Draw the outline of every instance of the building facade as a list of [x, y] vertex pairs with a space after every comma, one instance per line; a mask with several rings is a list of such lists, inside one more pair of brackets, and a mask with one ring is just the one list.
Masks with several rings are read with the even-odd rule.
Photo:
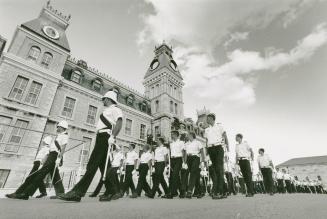
[[[123, 147], [134, 141], [139, 147], [145, 143], [148, 135], [156, 136], [160, 135], [169, 139], [173, 121], [185, 121], [187, 130], [195, 130], [200, 135], [204, 131], [183, 117], [183, 79], [173, 58], [173, 49], [164, 43], [154, 49], [154, 57], [144, 77], [145, 94], [140, 93], [118, 81], [88, 66], [87, 61], [72, 59], [68, 40], [65, 33], [69, 25], [70, 16], [65, 16], [56, 10], [48, 3], [41, 11], [39, 17], [18, 26], [11, 41], [7, 52], [2, 53], [0, 59], [0, 188], [16, 188], [27, 175], [38, 150], [42, 138], [47, 135], [55, 135], [56, 125], [60, 120], [67, 120], [69, 124], [69, 141], [64, 158], [64, 166], [60, 169], [65, 186], [70, 187], [83, 173], [95, 140], [95, 125], [103, 108], [101, 100], [103, 94], [113, 88], [118, 94], [118, 105], [123, 111], [123, 127], [117, 139], [117, 143]], [[5, 44], [7, 40], [0, 38], [0, 47]]]

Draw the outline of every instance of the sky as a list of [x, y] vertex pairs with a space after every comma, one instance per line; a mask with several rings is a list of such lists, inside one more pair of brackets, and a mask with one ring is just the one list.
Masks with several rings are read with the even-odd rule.
[[[257, 149], [263, 147], [276, 164], [297, 157], [327, 155], [327, 146], [324, 138], [327, 133], [327, 8], [327, 0], [173, 0], [53, 0], [50, 4], [64, 14], [71, 14], [72, 18], [66, 33], [70, 44], [72, 57], [85, 60], [90, 65], [143, 93], [142, 80], [147, 69], [152, 60], [154, 47], [164, 41], [173, 46], [174, 56], [185, 83], [183, 91], [185, 117], [196, 119], [196, 110], [205, 107], [212, 112], [216, 113], [217, 121], [221, 122], [226, 131], [231, 143], [231, 156], [234, 156], [236, 133], [242, 133], [257, 155]], [[0, 34], [10, 41], [17, 26], [38, 16], [42, 7], [47, 3], [43, 0], [0, 0]]]

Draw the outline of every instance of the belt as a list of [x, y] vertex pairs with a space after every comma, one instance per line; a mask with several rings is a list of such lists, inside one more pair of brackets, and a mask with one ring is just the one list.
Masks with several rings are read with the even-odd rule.
[[98, 133], [106, 133], [111, 134], [112, 132], [112, 130], [110, 129], [102, 129], [98, 130]]
[[182, 156], [172, 156], [171, 158], [175, 159], [176, 158], [182, 158]]
[[166, 162], [164, 161], [159, 161], [155, 160], [156, 163]]
[[187, 156], [195, 156], [199, 157], [198, 154], [187, 154]]
[[209, 149], [211, 147], [217, 147], [215, 146], [219, 147], [217, 146], [222, 146], [222, 144], [217, 143], [213, 144], [208, 144]]
[[244, 157], [240, 157], [239, 160], [250, 160], [248, 158]]

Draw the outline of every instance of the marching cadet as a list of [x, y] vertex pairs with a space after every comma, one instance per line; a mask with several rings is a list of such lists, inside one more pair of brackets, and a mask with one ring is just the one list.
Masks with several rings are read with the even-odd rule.
[[229, 146], [227, 137], [226, 133], [220, 123], [215, 123], [216, 116], [212, 113], [207, 115], [207, 122], [209, 125], [209, 127], [205, 129], [205, 137], [207, 141], [207, 148], [212, 164], [213, 172], [212, 176], [213, 186], [213, 192], [212, 199], [219, 199], [224, 198], [223, 194], [224, 192], [223, 188], [224, 184], [224, 144], [226, 147], [227, 151], [229, 151]]
[[165, 194], [168, 194], [168, 189], [167, 184], [165, 180], [164, 175], [165, 166], [167, 166], [169, 161], [168, 160], [168, 150], [164, 145], [164, 137], [163, 139], [162, 137], [158, 139], [157, 146], [155, 149], [154, 154], [154, 162], [155, 160], [154, 168], [155, 170], [153, 176], [153, 186], [150, 193], [146, 195], [150, 198], [154, 198], [155, 194], [159, 189], [159, 184], [161, 184]]
[[180, 178], [180, 174], [183, 163], [186, 163], [186, 160], [182, 160], [186, 157], [185, 155], [186, 151], [185, 150], [185, 145], [183, 141], [179, 140], [179, 132], [177, 131], [172, 131], [171, 136], [172, 138], [172, 142], [170, 144], [170, 168], [169, 189], [169, 193], [162, 198], [166, 198], [171, 199], [178, 194], [177, 191], [180, 184], [181, 179]]
[[133, 180], [133, 175], [136, 171], [139, 157], [138, 153], [135, 150], [135, 144], [133, 143], [132, 142], [129, 146], [129, 150], [126, 155], [125, 164], [125, 177], [123, 190], [122, 194], [124, 195], [130, 188], [133, 195], [135, 192], [135, 186]]
[[200, 177], [200, 173], [199, 169], [200, 163], [200, 153], [203, 162], [205, 161], [205, 157], [204, 148], [201, 142], [198, 141], [194, 132], [190, 132], [188, 136], [189, 141], [185, 144], [185, 148], [187, 156], [187, 160], [188, 172], [190, 175], [188, 183], [186, 198], [192, 198], [193, 192], [193, 191], [197, 178]]
[[229, 195], [233, 193], [234, 195], [236, 194], [234, 186], [234, 181], [232, 173], [233, 171], [232, 167], [233, 165], [229, 158], [228, 154], [226, 157], [225, 155], [225, 161], [224, 165], [225, 175], [227, 182], [227, 186], [228, 190], [227, 192]]
[[[81, 179], [74, 187], [71, 191], [65, 194], [59, 196], [60, 199], [68, 201], [80, 201], [85, 194], [95, 175], [98, 168], [100, 168], [100, 172], [104, 172], [107, 154], [109, 145], [114, 144], [116, 136], [118, 135], [121, 129], [122, 125], [122, 111], [117, 106], [117, 93], [113, 91], [108, 91], [102, 98], [105, 108], [101, 115], [96, 128], [97, 130], [96, 140], [94, 148], [92, 152], [84, 175]], [[115, 199], [120, 198], [120, 194], [115, 194], [110, 198]], [[107, 184], [110, 184], [109, 178], [105, 180], [106, 189], [109, 189]], [[110, 162], [107, 163], [110, 165]]]
[[146, 179], [146, 177], [150, 168], [152, 167], [152, 164], [153, 156], [151, 152], [150, 147], [149, 145], [144, 145], [143, 148], [143, 152], [141, 155], [140, 159], [139, 172], [139, 176], [137, 185], [136, 190], [132, 195], [131, 198], [136, 198], [141, 195], [142, 189], [147, 195], [151, 193], [151, 189]]
[[263, 179], [266, 193], [274, 196], [273, 187], [272, 169], [274, 169], [274, 166], [271, 159], [270, 158], [266, 153], [265, 155], [265, 150], [262, 148], [260, 148], [259, 151], [259, 155], [257, 159], [258, 161], [258, 166], [262, 174]]
[[68, 141], [68, 132], [67, 134], [68, 125], [67, 121], [60, 121], [57, 126], [57, 132], [58, 134], [54, 141], [51, 142], [49, 150], [49, 154], [46, 160], [40, 170], [38, 170], [35, 174], [31, 175], [31, 178], [28, 185], [24, 189], [17, 191], [8, 198], [21, 199], [28, 200], [29, 196], [33, 196], [33, 195], [39, 186], [43, 181], [47, 174], [51, 174], [52, 178], [52, 184], [54, 185], [56, 194], [57, 195], [64, 193], [64, 189], [62, 181], [60, 177], [59, 172], [57, 167], [61, 165], [64, 151]]
[[291, 177], [289, 173], [285, 171], [287, 170], [283, 169], [282, 172], [283, 170], [284, 178], [283, 176], [286, 187], [286, 189], [288, 193], [292, 193], [291, 182]]
[[114, 144], [112, 146], [112, 155], [111, 153], [112, 158], [111, 167], [108, 168], [106, 178], [108, 178], [111, 182], [109, 191], [108, 188], [104, 194], [100, 196], [99, 201], [110, 201], [113, 195], [118, 194], [120, 194], [119, 182], [118, 177], [118, 173], [120, 170], [123, 164], [124, 159], [124, 155], [120, 149], [120, 147], [118, 145]]
[[[29, 184], [33, 178], [33, 174], [37, 173], [37, 172], [39, 168], [45, 161], [49, 153], [49, 145], [51, 144], [52, 138], [49, 136], [47, 136], [42, 140], [41, 145], [42, 143], [41, 148], [37, 153], [36, 157], [34, 161], [32, 169], [22, 185], [15, 191], [17, 192], [10, 194], [6, 194], [6, 197], [10, 198], [16, 193], [19, 194], [21, 194]], [[43, 181], [41, 181], [38, 188], [40, 192], [40, 195], [36, 196], [36, 198], [41, 198], [45, 196], [47, 196], [46, 187]]]
[[254, 195], [253, 187], [252, 174], [250, 160], [254, 161], [253, 160], [253, 156], [254, 157], [252, 149], [250, 147], [247, 142], [243, 142], [243, 138], [242, 134], [237, 134], [236, 137], [236, 143], [237, 141], [236, 148], [236, 160], [238, 163], [246, 184], [247, 188], [247, 193], [246, 197], [253, 197]]
[[278, 190], [277, 188], [278, 193], [285, 193], [284, 180], [284, 173], [281, 171], [279, 170], [281, 169], [277, 168], [276, 169], [277, 173], [276, 171], [277, 186]]

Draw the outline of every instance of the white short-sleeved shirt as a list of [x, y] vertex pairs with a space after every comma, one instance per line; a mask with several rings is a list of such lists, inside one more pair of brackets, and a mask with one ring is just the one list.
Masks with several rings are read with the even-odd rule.
[[223, 133], [225, 132], [221, 124], [217, 123], [212, 126], [209, 126], [209, 127], [205, 129], [205, 131], [204, 135], [207, 140], [208, 146], [209, 147], [216, 145], [223, 145], [224, 143]]
[[120, 167], [122, 159], [123, 161], [124, 159], [124, 155], [123, 153], [119, 151], [120, 152], [115, 152], [113, 155], [113, 159], [112, 164], [111, 162], [112, 167]]
[[284, 180], [290, 180], [291, 178], [290, 174], [286, 173], [285, 175], [284, 173]]
[[185, 143], [182, 141], [178, 139], [179, 140], [174, 141], [170, 143], [170, 150], [171, 156], [172, 158], [177, 157], [182, 157], [182, 151], [185, 150]]
[[270, 168], [270, 164], [271, 160], [269, 156], [266, 154], [262, 155], [259, 155], [257, 159], [258, 161], [259, 168]]
[[[123, 114], [121, 109], [116, 106], [118, 105], [111, 105], [103, 110], [103, 116], [113, 125], [115, 125], [118, 119], [121, 118], [122, 118]], [[108, 127], [99, 119], [98, 124], [97, 122], [96, 130], [105, 129]]]
[[138, 153], [134, 150], [127, 152], [126, 155], [126, 161], [125, 159], [126, 165], [133, 165], [135, 164], [135, 160], [138, 160], [139, 158], [139, 157]]
[[62, 146], [67, 144], [68, 142], [68, 133], [66, 132], [62, 132], [64, 133], [59, 133], [55, 139], [55, 140], [52, 141], [50, 145], [50, 152], [53, 152], [54, 151], [59, 153], [60, 152], [55, 144], [55, 142], [56, 140], [59, 144], [62, 150]]
[[277, 171], [276, 174], [276, 178], [279, 179], [284, 179], [284, 175], [281, 171]]
[[142, 154], [140, 158], [140, 163], [147, 163], [154, 158], [153, 157], [153, 156], [151, 152], [149, 151], [143, 153]]
[[154, 153], [154, 157], [155, 161], [160, 162], [165, 161], [165, 157], [168, 153], [168, 149], [167, 148], [163, 146], [160, 146], [156, 148]]
[[194, 155], [199, 156], [200, 150], [204, 148], [203, 144], [199, 141], [195, 139], [192, 141], [188, 141], [185, 145], [185, 149], [187, 154], [190, 155]]
[[236, 144], [236, 155], [240, 158], [245, 158], [250, 159], [251, 157], [251, 152], [250, 147], [246, 141], [241, 142], [240, 144]]
[[36, 156], [35, 161], [39, 161], [42, 162], [47, 155], [48, 155], [50, 150], [49, 146], [43, 146], [38, 152]]

